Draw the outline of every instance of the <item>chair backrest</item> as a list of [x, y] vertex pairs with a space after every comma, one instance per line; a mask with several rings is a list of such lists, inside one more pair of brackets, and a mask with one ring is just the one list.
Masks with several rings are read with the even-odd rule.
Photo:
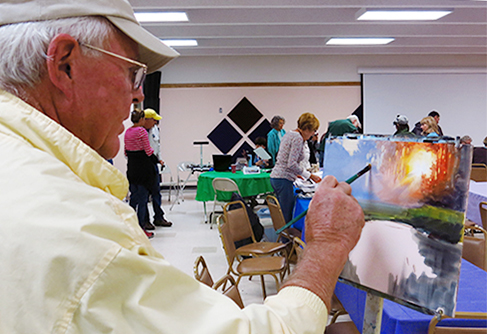
[[279, 203], [276, 197], [269, 194], [266, 198], [266, 202], [270, 213], [273, 226], [276, 231], [285, 226], [285, 219], [282, 213], [282, 211]]
[[163, 165], [165, 166], [158, 165], [160, 169], [160, 174], [164, 174], [171, 175], [172, 178], [172, 172], [169, 166], [167, 165]]
[[469, 226], [470, 231], [477, 231], [483, 233], [483, 238], [472, 236], [464, 235], [463, 244], [462, 257], [468, 261], [482, 269], [487, 271], [487, 231], [484, 229], [476, 225], [472, 226]]
[[170, 185], [174, 184], [174, 182], [172, 172], [169, 166], [165, 165], [163, 169], [162, 166], [160, 171], [161, 177], [161, 185]]
[[480, 214], [481, 218], [482, 226], [485, 228], [487, 228], [487, 202], [480, 202], [479, 205]]
[[294, 237], [292, 240], [292, 244], [289, 252], [288, 253], [288, 262], [292, 264], [297, 264], [300, 259], [301, 259], [302, 253], [306, 244], [298, 237]]
[[478, 182], [483, 182], [487, 181], [487, 165], [480, 163], [473, 163], [472, 166], [471, 172], [470, 179], [475, 181]]
[[214, 282], [207, 266], [206, 262], [203, 257], [204, 256], [199, 256], [196, 260], [194, 264], [194, 275], [195, 279], [202, 283], [203, 283], [211, 287], [213, 286]]
[[304, 241], [298, 237], [295, 237], [293, 240], [293, 248], [298, 258], [298, 260], [301, 258], [303, 251], [306, 245]]
[[227, 262], [230, 268], [232, 267], [234, 261], [236, 249], [230, 229], [229, 224], [225, 220], [224, 216], [220, 215], [217, 219], [217, 223], [220, 236], [227, 260]]
[[243, 309], [244, 305], [242, 300], [241, 295], [234, 279], [231, 275], [227, 274], [216, 282], [213, 286], [213, 289], [220, 291], [224, 295], [232, 299], [239, 307]]
[[227, 222], [234, 242], [249, 238], [251, 238], [253, 242], [257, 242], [256, 241], [247, 212], [247, 209], [242, 201], [234, 201], [226, 204], [223, 209], [226, 224]]
[[233, 193], [235, 192], [241, 195], [237, 184], [232, 180], [228, 178], [216, 178], [212, 180], [212, 184], [215, 194], [215, 200], [217, 200], [219, 192], [229, 193]]
[[[431, 319], [428, 329], [428, 334], [470, 334], [481, 333], [485, 334], [486, 332], [485, 327], [462, 327], [440, 326], [436, 326], [440, 321], [448, 317], [441, 316], [440, 318], [434, 317]], [[470, 319], [487, 319], [487, 313], [467, 312], [456, 312], [455, 317], [453, 318]]]
[[486, 270], [485, 265], [486, 260], [485, 243], [485, 239], [481, 239], [476, 237], [468, 236], [464, 236], [463, 244], [462, 257], [468, 261], [482, 269]]

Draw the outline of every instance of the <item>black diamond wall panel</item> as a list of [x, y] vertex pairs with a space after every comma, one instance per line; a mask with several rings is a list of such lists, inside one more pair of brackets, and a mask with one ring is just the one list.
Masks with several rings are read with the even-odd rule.
[[229, 112], [228, 117], [246, 134], [262, 116], [259, 110], [245, 97]]
[[238, 142], [242, 137], [227, 120], [223, 119], [220, 123], [207, 137], [223, 154], [227, 154]]
[[271, 129], [270, 122], [266, 119], [264, 119], [258, 127], [254, 129], [250, 135], [247, 136], [255, 143], [256, 138], [261, 137], [263, 137], [267, 139], [267, 134]]
[[251, 145], [245, 141], [235, 152], [233, 155], [232, 160], [233, 161], [235, 162], [238, 157], [242, 157], [244, 156], [243, 151], [246, 151], [250, 153], [253, 152], [253, 149]]

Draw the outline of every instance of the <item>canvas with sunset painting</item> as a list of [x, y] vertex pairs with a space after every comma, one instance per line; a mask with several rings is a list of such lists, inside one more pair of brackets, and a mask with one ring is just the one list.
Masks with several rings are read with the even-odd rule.
[[461, 262], [464, 219], [468, 191], [471, 154], [471, 145], [461, 146], [453, 140], [428, 141], [381, 136], [350, 135], [326, 140], [324, 163], [324, 174], [334, 175], [338, 180], [344, 180], [367, 164], [372, 164], [371, 171], [352, 183], [352, 193], [362, 206], [367, 221], [358, 244], [352, 251], [340, 277], [346, 282], [426, 313], [431, 314], [440, 309], [447, 315], [453, 315], [454, 311]]

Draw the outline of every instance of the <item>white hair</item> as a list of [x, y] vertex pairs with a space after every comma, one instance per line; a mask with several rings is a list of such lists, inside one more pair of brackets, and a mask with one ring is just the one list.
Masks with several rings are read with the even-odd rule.
[[[88, 16], [44, 21], [28, 22], [0, 26], [0, 75], [0, 87], [18, 96], [20, 87], [34, 87], [46, 72], [47, 49], [51, 40], [57, 35], [63, 33], [68, 34], [80, 42], [102, 47], [104, 42], [116, 29], [106, 18], [94, 16]], [[82, 51], [97, 56], [91, 49]]]
[[346, 118], [353, 122], [354, 124], [357, 128], [362, 128], [361, 123], [359, 119], [356, 115], [351, 115]]

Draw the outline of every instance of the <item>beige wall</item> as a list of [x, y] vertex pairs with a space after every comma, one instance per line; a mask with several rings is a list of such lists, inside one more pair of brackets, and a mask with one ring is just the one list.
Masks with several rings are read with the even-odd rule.
[[[354, 111], [360, 104], [360, 86], [323, 86], [321, 87], [224, 87], [202, 88], [167, 88], [161, 89], [161, 113], [162, 119], [160, 123], [162, 158], [171, 169], [175, 177], [177, 164], [182, 161], [200, 162], [200, 146], [193, 145], [194, 141], [208, 140], [206, 136], [225, 118], [231, 122], [227, 115], [244, 96], [269, 120], [276, 114], [283, 116], [286, 120], [285, 131], [296, 129], [297, 118], [304, 112], [312, 112], [319, 118], [321, 125], [319, 130], [320, 134], [326, 132], [327, 122], [340, 118], [344, 118]], [[204, 163], [211, 163], [211, 155], [220, 152], [211, 142], [203, 147]], [[121, 153], [115, 160], [115, 165], [125, 172], [125, 159]], [[129, 121], [127, 126], [131, 125]]]
[[[360, 104], [360, 87], [308, 87], [198, 88], [167, 88], [161, 90], [161, 111], [163, 118], [161, 125], [163, 155], [175, 175], [177, 162], [184, 160], [199, 162], [199, 147], [192, 145], [193, 141], [206, 139], [206, 136], [244, 95], [269, 119], [276, 114], [281, 114], [287, 119], [286, 130], [294, 129], [296, 118], [304, 111], [315, 112], [322, 123], [320, 133], [326, 130], [326, 125], [328, 121], [346, 116]], [[443, 67], [447, 68], [460, 67], [487, 67], [487, 55], [464, 56], [460, 55], [423, 55], [419, 56], [403, 55], [358, 55], [356, 56], [289, 56], [267, 57], [258, 56], [242, 57], [181, 57], [173, 61], [162, 69], [162, 84], [213, 83], [248, 83], [253, 82], [268, 83], [291, 82], [360, 82], [359, 68], [368, 67]], [[216, 149], [211, 145], [204, 147], [204, 163], [208, 162]], [[115, 165], [125, 173], [125, 160], [121, 152], [115, 159]], [[221, 106], [223, 114], [217, 113]], [[130, 121], [126, 121], [126, 126], [131, 126]], [[121, 136], [122, 146], [123, 151], [123, 136]]]

